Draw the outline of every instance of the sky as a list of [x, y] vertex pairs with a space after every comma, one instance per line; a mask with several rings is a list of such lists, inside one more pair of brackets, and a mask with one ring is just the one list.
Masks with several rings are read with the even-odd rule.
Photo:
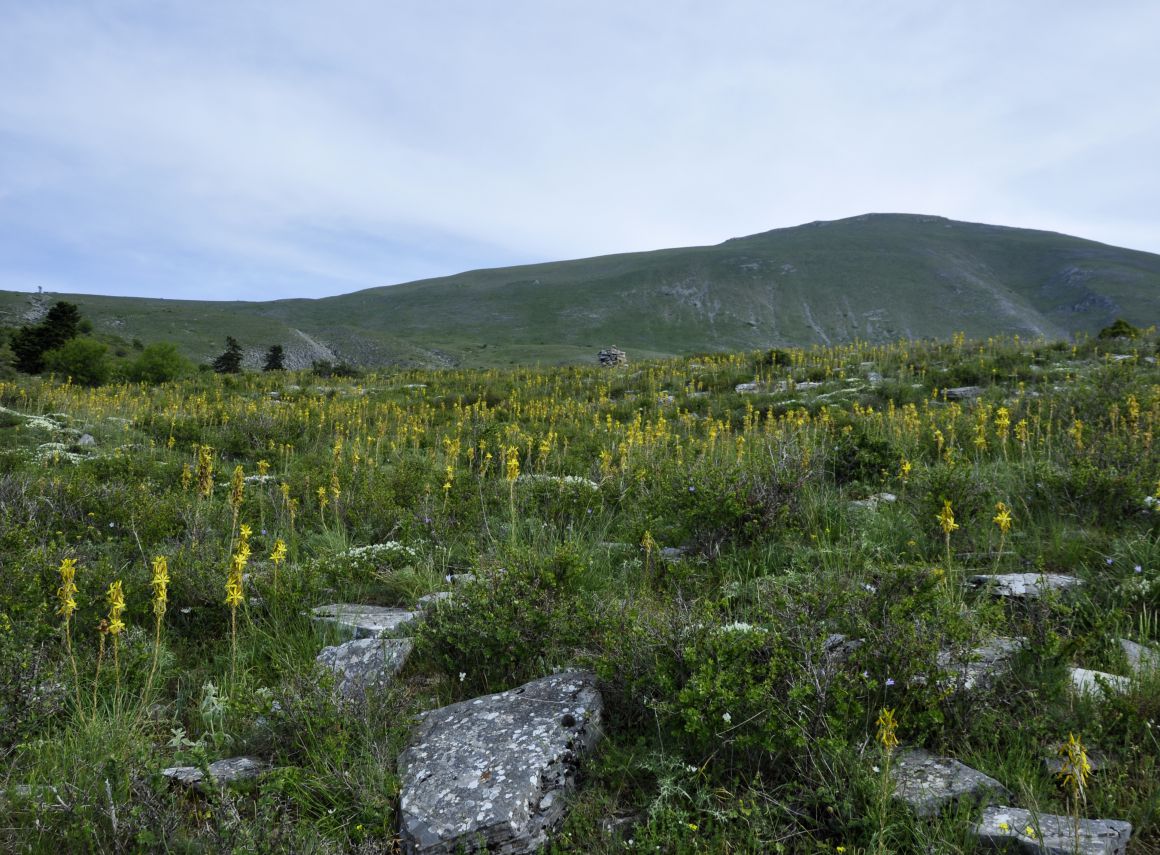
[[677, 246], [714, 244], [731, 237], [872, 212], [907, 212], [1061, 232], [1160, 253], [1160, 4], [1152, 0], [1004, 0], [798, 0], [444, 0], [440, 2], [264, 0], [0, 0], [0, 289], [235, 301], [324, 296], [473, 269]]

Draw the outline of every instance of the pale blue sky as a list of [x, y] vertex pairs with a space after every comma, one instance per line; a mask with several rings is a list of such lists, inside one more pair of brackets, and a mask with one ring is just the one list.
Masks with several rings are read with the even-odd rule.
[[1160, 2], [928, 2], [769, 2], [474, 0], [439, 2], [248, 2], [244, 0], [0, 0], [0, 288], [217, 299], [321, 296], [475, 268], [703, 243], [816, 220], [891, 210], [1046, 229], [1160, 253], [1160, 50]]

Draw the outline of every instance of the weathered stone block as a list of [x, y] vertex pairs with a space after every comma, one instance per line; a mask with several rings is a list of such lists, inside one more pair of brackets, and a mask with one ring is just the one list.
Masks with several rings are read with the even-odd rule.
[[[208, 766], [212, 780], [221, 786], [256, 778], [271, 767], [268, 763], [252, 757], [237, 757], [215, 761]], [[193, 766], [168, 767], [162, 771], [162, 775], [182, 785], [204, 787], [206, 775], [201, 768]]]
[[921, 748], [913, 748], [901, 752], [895, 759], [892, 769], [895, 798], [905, 802], [920, 816], [935, 816], [945, 808], [964, 798], [991, 803], [991, 799], [1010, 796], [1005, 787], [996, 780], [952, 758], [936, 756]]
[[360, 638], [339, 645], [324, 648], [315, 659], [318, 664], [334, 672], [336, 679], [335, 690], [341, 696], [352, 700], [364, 697], [368, 689], [384, 687], [401, 670], [413, 648], [411, 639], [390, 639]]
[[314, 620], [336, 626], [342, 634], [355, 638], [379, 638], [394, 633], [411, 621], [422, 618], [420, 614], [403, 609], [359, 604], [328, 604], [312, 609], [311, 615]]
[[565, 817], [564, 795], [574, 784], [578, 760], [593, 747], [601, 734], [602, 702], [593, 674], [569, 671], [535, 681], [510, 691], [465, 701], [426, 713], [414, 734], [413, 744], [400, 755], [398, 765], [402, 784], [400, 833], [405, 853], [451, 853], [486, 848], [490, 854], [535, 852]]
[[1082, 580], [1072, 576], [1056, 574], [1016, 573], [1014, 574], [981, 574], [970, 577], [967, 584], [976, 588], [985, 588], [995, 596], [1018, 599], [1038, 599], [1047, 591], [1065, 591], [1082, 585]]
[[973, 832], [981, 843], [993, 849], [1026, 853], [1034, 855], [1124, 855], [1132, 829], [1131, 823], [1115, 820], [1080, 820], [1077, 834], [1073, 817], [1044, 814], [1034, 814], [1026, 810], [1008, 807], [987, 807]]

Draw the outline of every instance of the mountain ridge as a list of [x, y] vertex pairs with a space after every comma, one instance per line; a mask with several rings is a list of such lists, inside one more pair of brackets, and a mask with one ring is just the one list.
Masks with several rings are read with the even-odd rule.
[[[973, 337], [1006, 334], [1060, 338], [1079, 332], [1093, 333], [1119, 316], [1143, 327], [1155, 321], [1160, 290], [1160, 256], [1052, 232], [959, 221], [923, 214], [868, 214], [740, 236], [712, 245], [671, 248], [477, 270], [315, 299], [222, 302], [53, 294], [77, 303], [99, 332], [142, 341], [171, 340], [199, 362], [220, 351], [227, 334], [247, 345], [251, 363], [269, 344], [282, 343], [295, 365], [322, 351], [354, 364], [494, 365], [591, 359], [600, 347], [614, 343], [638, 357], [675, 355], [701, 351], [919, 338], [945, 338], [959, 330]], [[12, 318], [30, 295], [0, 291], [0, 311]]]

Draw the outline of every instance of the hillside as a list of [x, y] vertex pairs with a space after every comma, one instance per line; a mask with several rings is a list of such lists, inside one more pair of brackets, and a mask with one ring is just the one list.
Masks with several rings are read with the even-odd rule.
[[[680, 248], [476, 271], [321, 299], [260, 302], [207, 302], [69, 295], [102, 333], [143, 341], [172, 340], [199, 362], [220, 351], [226, 335], [233, 335], [250, 348], [251, 361], [269, 344], [282, 343], [295, 366], [315, 359], [343, 360], [358, 364], [481, 365], [587, 360], [602, 346], [617, 344], [636, 358], [719, 350], [950, 336], [956, 330], [981, 339], [998, 333], [1056, 338], [1099, 329], [1120, 316], [1142, 327], [1155, 322], [1160, 291], [1160, 256], [1053, 233], [955, 221], [933, 216], [874, 214], [830, 222], [818, 222], [730, 240], [715, 246]], [[37, 298], [0, 291], [0, 321], [18, 323]]]

